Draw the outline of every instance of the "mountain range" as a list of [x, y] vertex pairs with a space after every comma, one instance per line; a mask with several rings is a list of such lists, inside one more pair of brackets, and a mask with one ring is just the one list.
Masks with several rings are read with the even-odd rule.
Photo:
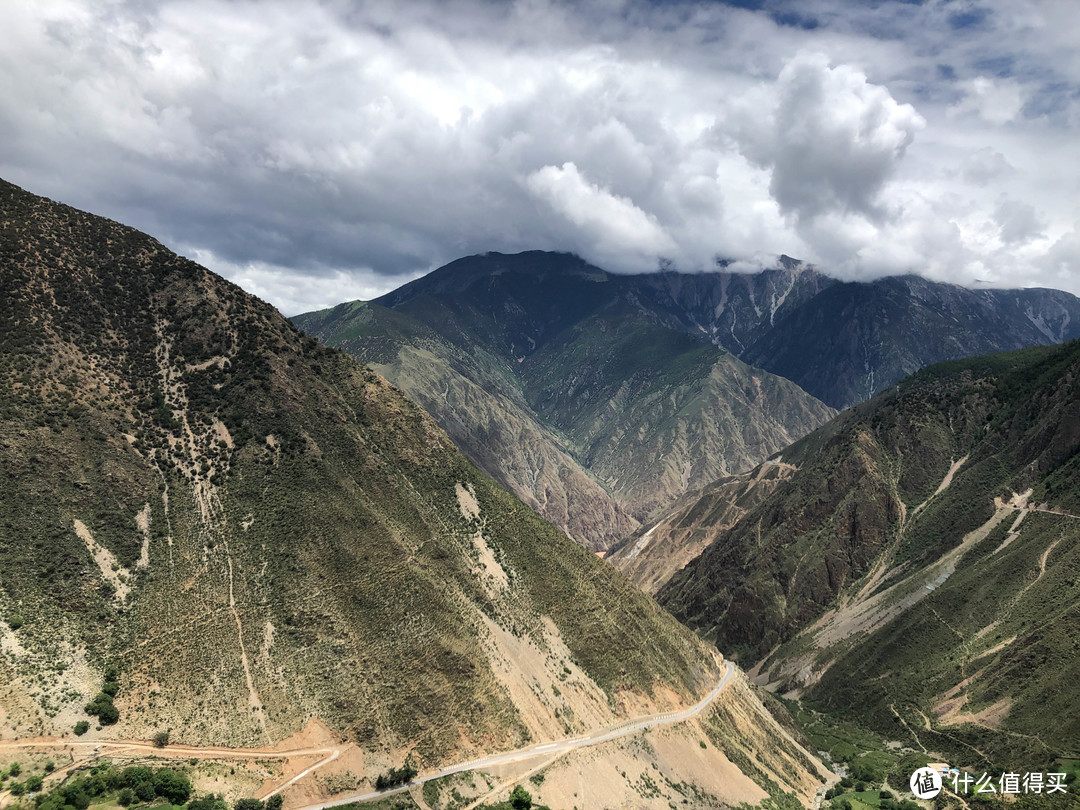
[[492, 254], [458, 261], [371, 303], [353, 303], [293, 318], [299, 328], [369, 364], [427, 409], [474, 461], [579, 542], [595, 549], [606, 549], [676, 497], [723, 474], [743, 470], [827, 420], [834, 411], [782, 378], [747, 366], [723, 348], [662, 323], [634, 297], [631, 277], [609, 275], [571, 255], [535, 252], [511, 256]]
[[458, 260], [369, 303], [353, 302], [293, 318], [299, 328], [371, 365], [429, 412], [471, 459], [580, 544], [604, 551], [671, 507], [677, 499], [724, 476], [745, 471], [834, 416], [835, 410], [867, 399], [923, 366], [944, 360], [1061, 341], [1080, 335], [1080, 299], [1052, 290], [972, 290], [910, 276], [842, 283], [786, 256], [759, 274], [662, 272], [632, 276], [608, 273], [572, 255], [534, 251], [515, 255], [487, 254]]

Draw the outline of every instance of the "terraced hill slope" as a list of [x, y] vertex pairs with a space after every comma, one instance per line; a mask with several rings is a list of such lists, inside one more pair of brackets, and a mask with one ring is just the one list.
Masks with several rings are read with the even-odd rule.
[[659, 600], [692, 627], [758, 666], [754, 674], [777, 689], [792, 690], [895, 735], [901, 719], [931, 751], [955, 750], [962, 742], [1010, 767], [1008, 756], [1035, 762], [1050, 752], [1075, 754], [1080, 747], [1080, 693], [1072, 675], [1080, 665], [1080, 646], [1074, 637], [1080, 599], [1080, 342], [933, 366], [869, 402], [847, 412], [745, 476], [718, 482], [646, 533], [630, 541], [611, 558], [640, 578], [662, 576], [663, 550], [648, 558], [651, 540], [658, 537], [669, 553], [699, 554], [658, 589]]
[[[421, 768], [590, 730], [629, 717], [687, 705], [716, 686], [720, 659], [653, 602], [473, 467], [425, 413], [369, 369], [299, 333], [277, 311], [141, 233], [0, 184], [0, 734], [20, 738], [69, 733], [78, 722], [92, 720], [88, 738], [141, 737], [169, 728], [174, 743], [256, 745], [281, 740], [317, 717], [361, 749], [362, 782], [411, 756]], [[794, 785], [809, 777], [809, 761], [782, 746], [752, 749]], [[733, 755], [739, 749], [733, 731], [723, 736]], [[713, 765], [730, 761], [714, 746]], [[751, 699], [741, 710], [765, 712]]]

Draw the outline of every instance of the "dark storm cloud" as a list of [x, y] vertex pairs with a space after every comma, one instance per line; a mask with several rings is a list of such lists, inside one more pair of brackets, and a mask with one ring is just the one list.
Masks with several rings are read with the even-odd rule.
[[163, 0], [56, 0], [8, 8], [0, 49], [0, 174], [28, 188], [134, 224], [292, 311], [378, 293], [444, 261], [472, 252], [537, 248], [573, 250], [618, 272], [651, 269], [661, 258], [687, 270], [708, 267], [717, 254], [753, 262], [783, 252], [823, 262], [837, 274], [855, 276], [912, 271], [963, 282], [974, 277], [1073, 286], [1077, 166], [1067, 160], [1077, 121], [1079, 63], [1069, 33], [1080, 20], [1074, 6], [1060, 3], [858, 3], [835, 0], [717, 4], [682, 2], [410, 2]]

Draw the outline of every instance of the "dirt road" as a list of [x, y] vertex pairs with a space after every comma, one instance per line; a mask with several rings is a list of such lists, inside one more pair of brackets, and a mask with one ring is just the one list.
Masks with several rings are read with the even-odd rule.
[[325, 810], [347, 804], [369, 801], [407, 790], [423, 783], [465, 771], [483, 769], [539, 756], [551, 757], [575, 749], [596, 745], [641, 731], [652, 727], [683, 722], [699, 715], [719, 694], [734, 675], [735, 669], [732, 663], [726, 661], [727, 671], [715, 688], [698, 703], [684, 711], [653, 715], [626, 721], [613, 727], [597, 730], [586, 735], [561, 741], [537, 744], [505, 753], [483, 757], [447, 767], [419, 777], [407, 784], [386, 790], [350, 795], [327, 802], [304, 806], [297, 810]]

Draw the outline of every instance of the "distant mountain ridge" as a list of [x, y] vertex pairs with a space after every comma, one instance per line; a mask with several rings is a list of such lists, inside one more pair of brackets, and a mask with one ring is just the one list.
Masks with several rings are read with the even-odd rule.
[[432, 414], [471, 458], [573, 538], [599, 550], [609, 547], [689, 491], [749, 468], [833, 414], [821, 401], [841, 408], [861, 401], [930, 363], [1063, 340], [1080, 334], [1080, 298], [1054, 290], [977, 291], [907, 276], [862, 283], [838, 281], [788, 256], [759, 274], [661, 272], [638, 275], [611, 274], [571, 254], [532, 251], [513, 255], [492, 253], [458, 259], [363, 306], [355, 302], [293, 318], [302, 329], [374, 366]]
[[605, 549], [675, 497], [722, 474], [744, 469], [826, 420], [833, 411], [785, 379], [749, 367], [723, 349], [664, 323], [626, 292], [627, 277], [612, 276], [571, 255], [534, 252], [510, 256], [494, 254], [457, 261], [368, 304], [353, 303], [293, 318], [298, 327], [370, 364], [428, 409], [472, 459], [578, 541], [597, 549]]
[[[1080, 337], [1080, 298], [1064, 291], [1041, 288], [1015, 289], [972, 289], [953, 284], [931, 281], [916, 275], [891, 276], [865, 282], [836, 280], [810, 265], [787, 256], [778, 257], [777, 266], [756, 273], [667, 271], [634, 275], [610, 274], [571, 254], [551, 254], [535, 251], [509, 256], [493, 253], [459, 259], [374, 301], [395, 310], [420, 295], [458, 295], [482, 277], [509, 272], [536, 272], [549, 278], [558, 273], [585, 281], [607, 281], [618, 294], [665, 326], [692, 334], [722, 347], [749, 364], [786, 377], [838, 410], [865, 401], [923, 367], [948, 360], [1063, 342]], [[581, 302], [591, 301], [600, 291], [594, 287]], [[543, 323], [530, 323], [530, 328], [545, 328]], [[551, 307], [546, 312], [559, 318]]]
[[664, 272], [629, 277], [633, 296], [665, 324], [717, 343], [749, 364], [790, 379], [827, 404], [840, 409], [865, 401], [921, 368], [939, 362], [1029, 346], [1060, 343], [1080, 336], [1080, 299], [1069, 293], [1051, 289], [976, 290], [910, 275], [888, 277], [866, 282], [842, 282], [790, 257], [781, 256], [777, 267], [750, 274], [715, 272], [696, 274]]

